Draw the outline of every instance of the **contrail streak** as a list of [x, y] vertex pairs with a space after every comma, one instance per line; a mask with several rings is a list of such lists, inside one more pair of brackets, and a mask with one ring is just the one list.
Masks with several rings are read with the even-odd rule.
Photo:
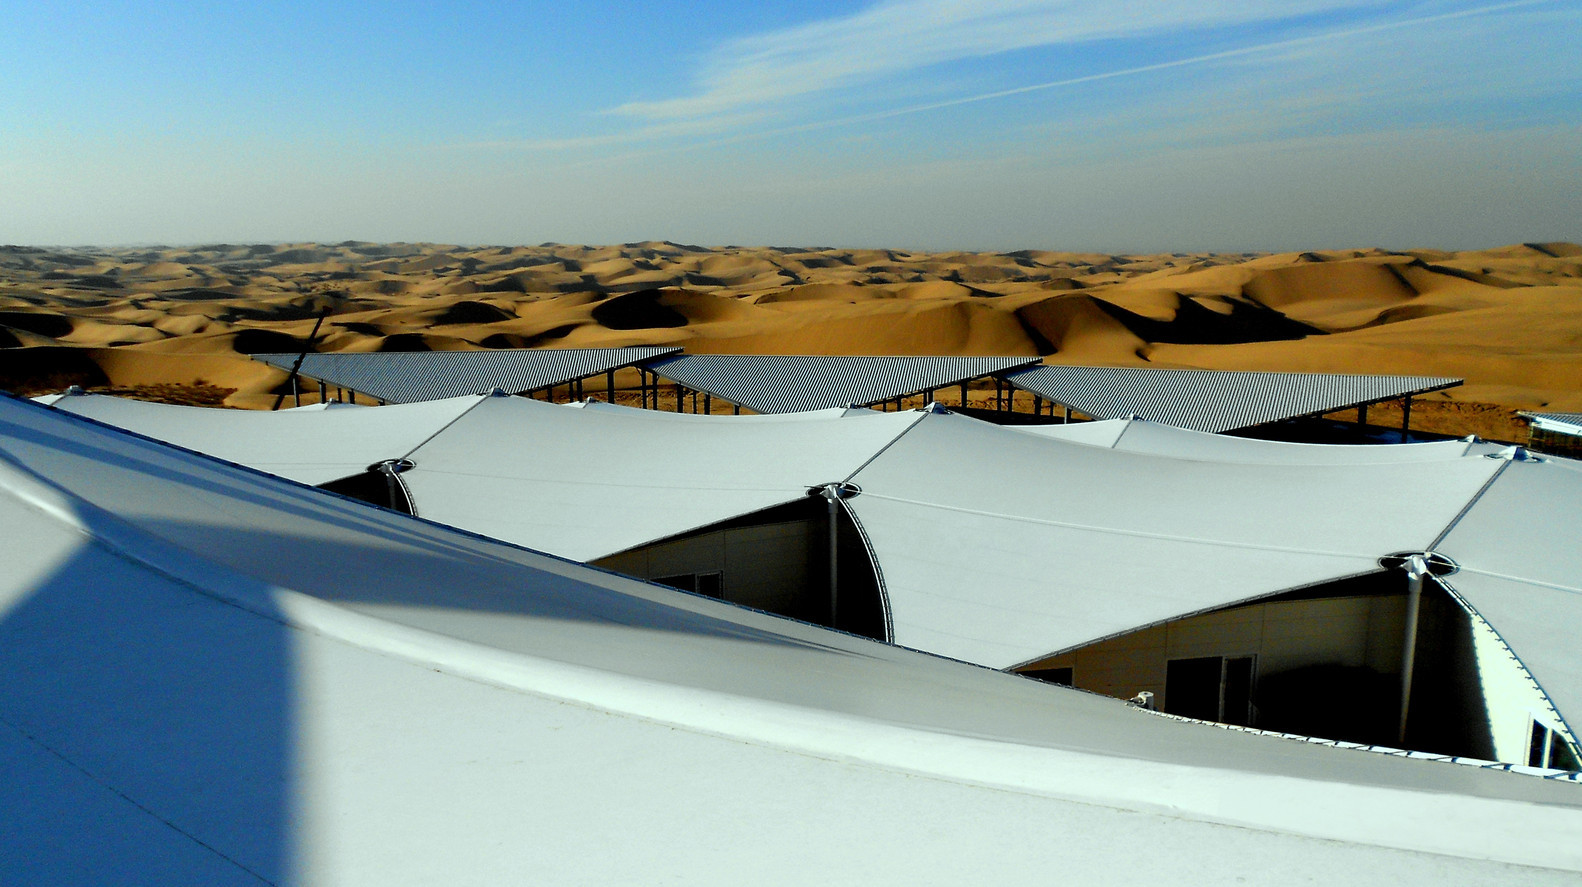
[[[573, 165], [635, 158], [654, 154], [721, 146], [768, 138], [872, 122], [1021, 95], [1193, 66], [1374, 33], [1500, 12], [1513, 9], [1550, 4], [1554, 0], [1513, 0], [1429, 16], [1373, 24], [1288, 39], [1129, 68], [1038, 83], [916, 105], [750, 132], [667, 147], [658, 147], [583, 160]], [[628, 136], [634, 141], [665, 136], [639, 132]], [[618, 133], [599, 140], [615, 141], [622, 138]], [[488, 143], [479, 147], [498, 147], [501, 143]], [[521, 147], [536, 147], [531, 143]]]
[[1036, 92], [1190, 66], [1360, 35], [1544, 4], [1553, 0], [1515, 0], [1508, 2], [1413, 19], [1382, 23], [1289, 39], [1153, 64], [1011, 88], [884, 111], [820, 121], [706, 143], [721, 144], [737, 139], [763, 137], [880, 120]]

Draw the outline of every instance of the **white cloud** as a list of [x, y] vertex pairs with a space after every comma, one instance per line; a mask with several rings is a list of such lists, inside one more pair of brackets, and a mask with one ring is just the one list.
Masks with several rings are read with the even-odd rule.
[[890, 0], [855, 14], [734, 40], [720, 47], [707, 62], [695, 94], [665, 100], [627, 103], [612, 112], [646, 120], [672, 120], [713, 115], [851, 86], [922, 67], [1036, 47], [1181, 30], [1228, 26], [1377, 4], [1375, 0], [1239, 0], [1227, 3], [1209, 3], [1198, 0], [1141, 0], [1124, 4], [1088, 0]]

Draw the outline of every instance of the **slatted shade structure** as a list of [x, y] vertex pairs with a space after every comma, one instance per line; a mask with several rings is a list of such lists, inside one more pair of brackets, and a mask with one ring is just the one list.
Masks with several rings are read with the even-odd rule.
[[1582, 413], [1546, 412], [1534, 412], [1522, 412], [1521, 415], [1528, 418], [1532, 425], [1570, 434], [1577, 434], [1582, 433]]
[[1575, 458], [1582, 458], [1582, 413], [1550, 412], [1520, 412], [1529, 423], [1529, 443], [1533, 448], [1549, 453]]
[[[388, 403], [408, 403], [482, 393], [496, 388], [514, 394], [564, 384], [681, 351], [673, 347], [630, 347], [601, 349], [519, 349], [507, 350], [351, 353], [343, 352], [306, 354], [299, 374], [332, 386], [362, 393]], [[288, 371], [299, 357], [295, 354], [255, 354], [253, 358]]]
[[647, 368], [662, 377], [760, 413], [784, 413], [873, 404], [929, 390], [946, 387], [1036, 364], [1037, 357], [836, 356], [707, 354], [677, 356], [648, 362]]
[[1442, 377], [1171, 370], [1146, 368], [1042, 365], [1009, 372], [1004, 378], [1013, 385], [1097, 419], [1137, 417], [1195, 431], [1218, 433], [1304, 416], [1314, 415], [1451, 388], [1463, 384], [1461, 379]]

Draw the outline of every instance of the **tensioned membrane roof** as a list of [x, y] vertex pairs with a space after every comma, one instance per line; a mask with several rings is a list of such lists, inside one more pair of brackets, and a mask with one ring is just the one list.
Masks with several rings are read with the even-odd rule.
[[1377, 558], [1395, 551], [1426, 549], [1503, 463], [1476, 457], [1390, 464], [1290, 465], [1191, 460], [1069, 444], [945, 413], [927, 415], [852, 479], [864, 491], [848, 503], [860, 519], [882, 569], [897, 643], [1003, 669], [1166, 619], [1377, 569]]
[[917, 414], [834, 409], [787, 415], [713, 417], [608, 406], [582, 409], [513, 397], [469, 396], [422, 403], [308, 413], [223, 410], [148, 403], [92, 394], [45, 398], [57, 409], [83, 415], [181, 446], [306, 483], [319, 484], [361, 473], [374, 463], [406, 459], [414, 465], [399, 476], [418, 515], [579, 560], [590, 560], [713, 523], [803, 498], [809, 486], [846, 478], [917, 419]]
[[274, 411], [226, 410], [143, 402], [95, 394], [64, 394], [36, 398], [56, 408], [130, 430], [243, 465], [309, 484], [322, 484], [362, 472], [375, 463], [405, 456], [477, 404], [479, 397], [460, 397], [380, 408], [330, 404]]
[[[681, 351], [673, 346], [579, 349], [511, 349], [467, 351], [309, 353], [303, 358], [300, 375], [345, 388], [391, 403], [407, 403], [483, 393], [496, 389], [515, 394], [561, 384]], [[254, 354], [253, 358], [289, 372], [297, 360], [298, 354]]]
[[[1501, 633], [1501, 620], [1537, 626], [1530, 651], [1511, 645], [1564, 719], [1582, 718], [1582, 683], [1558, 634], [1582, 629], [1582, 563], [1565, 535], [1576, 516], [1575, 463], [1471, 444], [1326, 447], [1318, 459], [1211, 457], [1200, 435], [1174, 431], [1186, 454], [1104, 448], [985, 423], [943, 410], [892, 412], [845, 410], [747, 417], [682, 415], [615, 407], [577, 409], [518, 398], [474, 397], [443, 404], [395, 406], [288, 416], [127, 403], [117, 409], [126, 427], [186, 446], [205, 440], [221, 458], [234, 459], [272, 422], [283, 451], [314, 453], [356, 452], [346, 474], [361, 472], [371, 452], [414, 463], [400, 476], [419, 515], [577, 560], [590, 560], [802, 498], [812, 486], [849, 480], [863, 491], [843, 503], [870, 543], [895, 643], [994, 668], [1008, 668], [1150, 624], [1379, 569], [1378, 558], [1401, 551], [1439, 550], [1463, 566], [1453, 583], [1467, 603]], [[433, 433], [394, 420], [405, 413], [426, 416]], [[102, 398], [78, 396], [58, 400], [56, 409], [74, 409]], [[1560, 529], [1530, 532], [1524, 510]], [[223, 427], [244, 418], [250, 435], [224, 435]], [[399, 427], [382, 452], [373, 441]], [[1532, 591], [1512, 595], [1496, 579]]]
[[[1313, 876], [1384, 884], [1571, 884], [1582, 870], [1582, 790], [1573, 782], [1330, 747], [1168, 719], [1111, 700], [884, 645], [612, 575], [349, 500], [15, 400], [0, 400], [0, 672], [1, 882], [34, 884], [125, 883], [477, 884], [586, 882], [803, 883], [836, 872], [871, 884], [1027, 882], [1056, 871], [1079, 880], [1119, 884], [1212, 883], [1285, 884]], [[610, 822], [638, 823], [611, 842]]]
[[1582, 434], [1582, 413], [1548, 412], [1522, 412], [1521, 415], [1529, 418], [1534, 426], [1550, 430], [1558, 431], [1569, 434]]
[[1224, 432], [1296, 417], [1319, 414], [1394, 398], [1440, 390], [1462, 384], [1460, 379], [1437, 377], [1219, 371], [1053, 365], [1040, 365], [1005, 374], [1009, 383], [1099, 420], [1133, 416], [1195, 431]]
[[691, 354], [649, 361], [647, 368], [663, 377], [763, 414], [794, 412], [872, 404], [1038, 363], [1038, 357], [949, 357]]
[[1349, 464], [1430, 461], [1501, 452], [1505, 447], [1473, 438], [1401, 444], [1320, 444], [1281, 442], [1187, 430], [1143, 419], [1127, 418], [1056, 424], [1006, 426], [1022, 432], [1094, 446], [1179, 458], [1276, 464]]

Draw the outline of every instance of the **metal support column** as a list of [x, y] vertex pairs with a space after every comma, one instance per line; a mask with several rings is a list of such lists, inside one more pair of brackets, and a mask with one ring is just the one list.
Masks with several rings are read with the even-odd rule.
[[327, 386], [325, 382], [321, 381], [319, 383], [319, 399], [320, 403], [326, 402], [328, 398], [327, 393]]
[[833, 628], [837, 626], [838, 610], [839, 565], [838, 560], [838, 515], [839, 503], [836, 495], [831, 495], [827, 498], [828, 514], [828, 542], [830, 625]]
[[1063, 419], [1063, 424], [1069, 424], [1071, 421], [1071, 410], [1069, 406], [1064, 406]]
[[1368, 405], [1364, 404], [1358, 407], [1358, 413], [1356, 425], [1360, 429], [1367, 425]]
[[612, 404], [616, 403], [615, 392], [615, 371], [612, 369], [606, 371], [607, 395], [607, 401]]
[[1408, 594], [1405, 629], [1403, 641], [1398, 740], [1402, 748], [1405, 748], [1407, 726], [1414, 669], [1421, 598], [1425, 576], [1429, 575], [1428, 565], [1422, 555], [1411, 555], [1404, 566], [1407, 571]]
[[300, 389], [297, 376], [293, 375], [291, 380], [292, 382], [292, 394], [295, 407], [300, 407], [301, 405]]
[[1405, 443], [1409, 438], [1409, 432], [1412, 400], [1412, 396], [1408, 395], [1403, 402], [1403, 413], [1402, 424], [1400, 434], [1401, 438], [1401, 442]]
[[827, 483], [820, 488], [819, 492], [827, 501], [827, 511], [829, 579], [829, 627], [837, 627], [838, 612], [839, 565], [838, 556], [839, 534], [839, 500], [857, 494], [857, 488], [841, 483]]
[[707, 392], [704, 395], [704, 407], [703, 412], [706, 414], [712, 414], [711, 397]]
[[961, 406], [965, 408], [969, 406], [968, 383], [964, 381], [960, 385]]

